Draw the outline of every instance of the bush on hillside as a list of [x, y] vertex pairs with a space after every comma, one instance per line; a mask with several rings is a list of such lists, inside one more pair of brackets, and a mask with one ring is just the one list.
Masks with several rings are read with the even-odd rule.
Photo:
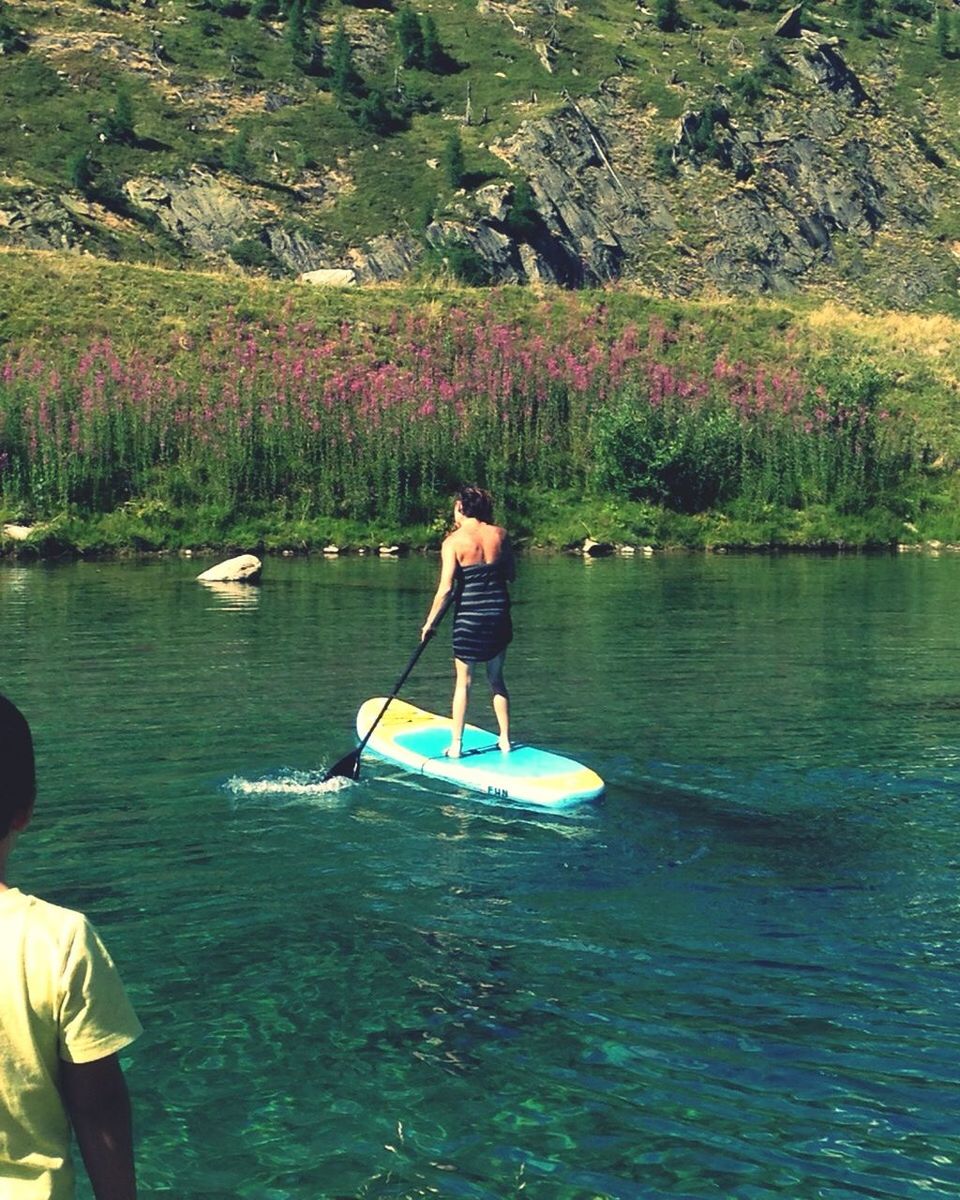
[[439, 252], [442, 263], [456, 281], [468, 286], [482, 287], [491, 285], [493, 281], [489, 265], [479, 253], [466, 243], [457, 241], [448, 241]]
[[368, 132], [386, 136], [402, 128], [405, 122], [403, 113], [390, 104], [382, 91], [377, 88], [372, 88], [357, 104], [353, 115], [360, 128]]
[[919, 20], [928, 21], [934, 17], [935, 5], [932, 0], [893, 0], [892, 6], [895, 11], [903, 15]]
[[528, 180], [522, 179], [514, 187], [505, 223], [506, 231], [515, 241], [530, 242], [543, 231], [543, 220], [535, 201], [533, 190]]
[[786, 63], [775, 47], [768, 43], [763, 43], [760, 52], [760, 60], [756, 65], [734, 77], [730, 84], [731, 91], [749, 105], [757, 103], [764, 95], [768, 86], [781, 87], [786, 85], [789, 69]]
[[9, 19], [6, 5], [0, 0], [0, 54], [10, 54], [27, 50], [27, 43], [19, 31]]
[[653, 171], [656, 178], [663, 181], [675, 178], [678, 174], [674, 156], [674, 148], [671, 142], [665, 141], [658, 141], [653, 148]]
[[282, 266], [267, 245], [255, 238], [244, 238], [235, 242], [229, 251], [231, 259], [240, 266], [275, 274], [282, 273]]

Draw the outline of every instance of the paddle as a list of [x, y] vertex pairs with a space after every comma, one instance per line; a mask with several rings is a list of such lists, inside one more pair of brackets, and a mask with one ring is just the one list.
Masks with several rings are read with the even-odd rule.
[[376, 718], [357, 747], [333, 765], [324, 775], [323, 783], [335, 777], [344, 777], [351, 780], [358, 780], [360, 773], [360, 755], [390, 704], [396, 697], [434, 634], [453, 600], [453, 591], [449, 596], [425, 637], [421, 640]]

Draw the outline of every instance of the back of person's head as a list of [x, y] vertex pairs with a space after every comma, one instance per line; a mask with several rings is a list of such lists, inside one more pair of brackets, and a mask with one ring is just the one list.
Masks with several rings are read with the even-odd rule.
[[0, 694], [0, 838], [6, 837], [15, 819], [28, 812], [35, 798], [36, 784], [33, 742], [28, 723], [17, 707], [4, 696]]
[[465, 517], [472, 517], [482, 522], [489, 523], [493, 521], [493, 500], [491, 494], [486, 490], [477, 486], [470, 485], [460, 488], [457, 497], [462, 511]]

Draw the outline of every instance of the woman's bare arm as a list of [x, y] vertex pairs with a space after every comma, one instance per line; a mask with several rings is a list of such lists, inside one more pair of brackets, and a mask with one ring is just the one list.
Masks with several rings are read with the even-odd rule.
[[443, 543], [441, 551], [441, 570], [439, 584], [429, 613], [421, 631], [421, 642], [433, 631], [434, 622], [438, 619], [454, 590], [457, 563], [456, 554], [452, 543], [452, 539], [448, 537]]

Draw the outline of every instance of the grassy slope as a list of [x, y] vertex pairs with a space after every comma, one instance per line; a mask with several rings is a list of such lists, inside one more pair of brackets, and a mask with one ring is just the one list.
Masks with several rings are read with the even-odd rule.
[[[200, 335], [229, 310], [265, 326], [283, 320], [312, 320], [325, 327], [347, 320], [374, 332], [387, 329], [391, 313], [413, 307], [439, 315], [450, 306], [478, 310], [492, 302], [500, 313], [524, 322], [542, 300], [520, 288], [481, 292], [438, 285], [330, 292], [287, 283], [143, 267], [40, 252], [0, 252], [0, 345], [46, 344], [51, 337], [82, 342], [107, 333], [120, 345], [162, 346], [179, 335]], [[800, 360], [826, 355], [843, 360], [867, 358], [895, 381], [890, 403], [915, 417], [939, 467], [931, 482], [933, 500], [920, 522], [920, 537], [960, 539], [960, 493], [954, 471], [960, 459], [960, 322], [945, 316], [861, 313], [835, 304], [665, 300], [622, 287], [602, 291], [546, 296], [549, 303], [588, 310], [602, 303], [616, 321], [641, 320], [654, 312], [671, 327], [686, 326], [698, 335], [681, 341], [689, 365], [708, 365], [719, 352], [754, 363], [777, 363], [785, 343]], [[587, 526], [596, 537], [693, 544], [886, 540], [903, 531], [858, 520], [839, 525], [833, 514], [748, 513], [685, 518], [650, 513], [650, 508], [612, 500], [533, 496], [521, 522], [527, 535], [557, 545], [579, 538]], [[321, 545], [331, 538], [354, 543], [402, 536], [415, 542], [431, 542], [436, 530], [360, 530], [327, 522], [279, 528], [266, 516], [254, 517], [225, 537], [230, 544]], [[61, 535], [82, 545], [119, 545], [138, 541], [187, 546], [217, 539], [198, 518], [174, 529], [146, 531], [143, 514], [128, 514], [61, 528]]]
[[[406, 87], [430, 94], [430, 109], [387, 138], [363, 131], [332, 99], [325, 81], [308, 78], [294, 68], [282, 23], [227, 17], [184, 0], [167, 0], [155, 9], [99, 7], [88, 0], [64, 0], [55, 6], [29, 0], [6, 8], [32, 39], [30, 52], [0, 58], [0, 198], [29, 184], [53, 193], [67, 186], [67, 162], [78, 149], [91, 148], [112, 180], [167, 173], [197, 163], [221, 161], [239, 132], [249, 137], [253, 177], [284, 186], [336, 172], [348, 180], [319, 205], [299, 205], [297, 213], [334, 254], [379, 233], [418, 227], [426, 210], [441, 211], [450, 194], [441, 172], [429, 168], [463, 109], [469, 82], [476, 117], [486, 109], [489, 123], [463, 130], [468, 169], [476, 181], [503, 176], [506, 167], [487, 148], [526, 121], [561, 104], [563, 94], [590, 95], [603, 79], [619, 74], [631, 85], [649, 145], [672, 138], [675, 118], [755, 63], [778, 15], [745, 7], [735, 13], [708, 0], [680, 0], [685, 29], [665, 34], [627, 0], [602, 0], [566, 8], [557, 18], [557, 50], [549, 74], [534, 49], [549, 19], [521, 4], [503, 5], [482, 16], [473, 0], [435, 0], [416, 7], [434, 16], [444, 46], [457, 68], [443, 74], [404, 71]], [[889, 37], [856, 37], [840, 4], [807, 5], [806, 23], [844, 39], [843, 53], [873, 94], [942, 156], [945, 168], [926, 163], [929, 182], [945, 196], [932, 234], [950, 240], [960, 237], [960, 198], [941, 184], [960, 159], [960, 71], [935, 51], [930, 22], [888, 11]], [[353, 37], [358, 64], [368, 85], [391, 88], [397, 57], [389, 12], [327, 3], [315, 26], [326, 45], [341, 15]], [[91, 224], [90, 246], [100, 254], [172, 265], [184, 252], [128, 219]], [[137, 145], [102, 145], [96, 137], [122, 83], [131, 93], [136, 119]], [[674, 185], [682, 224], [710, 192], [729, 187], [729, 179], [707, 169], [696, 180], [695, 196]], [[852, 246], [845, 267], [853, 276], [901, 249], [882, 235], [873, 249]], [[786, 128], [802, 120], [802, 109], [788, 91], [772, 88], [759, 104], [782, 109]], [[879, 120], [863, 130], [883, 153], [895, 152], [901, 129]], [[751, 107], [735, 99], [736, 116], [749, 124]], [[150, 53], [156, 39], [165, 47], [162, 64]], [[263, 105], [267, 93], [286, 101], [281, 107]], [[506, 11], [528, 36], [517, 33]]]

